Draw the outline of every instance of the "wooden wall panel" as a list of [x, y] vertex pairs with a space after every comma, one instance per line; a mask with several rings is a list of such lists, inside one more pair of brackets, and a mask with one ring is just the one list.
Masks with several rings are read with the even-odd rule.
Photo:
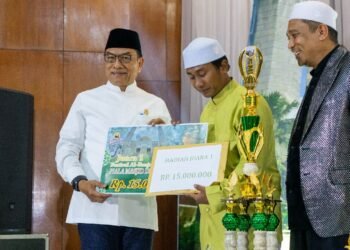
[[177, 248], [177, 196], [162, 196], [157, 198], [158, 209], [159, 225], [159, 231], [155, 235], [154, 246], [152, 247], [156, 250], [176, 250]]
[[61, 234], [61, 240], [60, 244], [55, 248], [58, 250], [58, 249], [62, 249], [71, 250], [80, 249], [80, 242], [78, 233], [77, 226], [73, 224], [69, 224], [65, 223], [65, 221], [68, 209], [71, 196], [73, 191], [71, 185], [67, 184], [69, 183], [64, 183], [62, 188], [61, 191], [62, 201], [63, 221], [61, 225], [60, 224]]
[[[128, 1], [120, 0], [114, 2], [105, 0], [103, 1], [86, 1], [82, 0], [78, 1], [70, 0], [66, 0], [65, 10], [65, 27], [64, 46], [65, 50], [80, 51], [95, 51], [103, 52], [107, 38], [110, 30], [117, 27], [134, 29], [139, 32], [143, 54], [145, 61], [145, 66], [140, 75], [140, 79], [145, 80], [161, 80], [166, 79], [166, 41], [167, 37], [166, 28], [167, 23], [166, 0], [150, 1], [146, 1], [132, 0]], [[172, 13], [168, 12], [171, 18], [177, 18]], [[175, 20], [169, 22], [177, 22]]]
[[166, 42], [167, 47], [166, 52], [166, 79], [169, 81], [175, 81], [180, 83], [181, 75], [181, 53], [182, 55], [181, 46], [181, 5], [178, 0], [168, 0], [167, 3], [166, 15], [167, 15], [166, 19], [167, 23], [166, 28], [167, 26], [166, 35], [167, 35]]
[[62, 73], [63, 67], [63, 62], [61, 54], [56, 52], [52, 52], [5, 50], [0, 50], [0, 56], [1, 60], [0, 69], [1, 87], [19, 90], [27, 92], [34, 96], [34, 159], [33, 182], [33, 196], [32, 229], [33, 233], [50, 233], [50, 246], [61, 245], [62, 239], [60, 226], [63, 222], [62, 205], [60, 193], [62, 182], [57, 175], [54, 159], [55, 153], [55, 148], [58, 138], [58, 132], [60, 128], [62, 119], [62, 95], [63, 77]]
[[123, 27], [127, 28], [129, 25], [129, 1], [121, 0], [65, 0], [65, 17], [64, 28], [65, 26], [64, 46], [65, 50], [80, 51], [97, 51], [101, 52], [104, 50], [107, 38], [110, 30], [116, 27]]
[[62, 49], [63, 43], [63, 4], [62, 0], [33, 0], [29, 1], [25, 0], [2, 0], [0, 3], [0, 24], [1, 28], [0, 43], [0, 48], [23, 49], [36, 49], [45, 50]]
[[73, 52], [65, 52], [64, 55], [65, 68], [64, 69], [64, 117], [66, 117], [67, 113], [77, 94], [85, 90], [93, 88], [105, 83], [106, 81], [104, 68], [103, 53]]
[[139, 78], [142, 80], [166, 80], [166, 22], [167, 24], [166, 15], [166, 0], [148, 1], [130, 0], [130, 28], [138, 31], [141, 38], [143, 55], [145, 59], [145, 64]]

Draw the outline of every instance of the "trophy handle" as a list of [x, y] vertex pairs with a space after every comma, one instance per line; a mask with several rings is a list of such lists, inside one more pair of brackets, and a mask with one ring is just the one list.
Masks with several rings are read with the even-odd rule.
[[238, 62], [239, 66], [240, 72], [243, 78], [245, 87], [249, 90], [253, 90], [256, 86], [257, 82], [257, 80], [260, 74], [263, 61], [263, 57], [261, 52], [260, 49], [255, 46], [248, 46], [240, 53]]

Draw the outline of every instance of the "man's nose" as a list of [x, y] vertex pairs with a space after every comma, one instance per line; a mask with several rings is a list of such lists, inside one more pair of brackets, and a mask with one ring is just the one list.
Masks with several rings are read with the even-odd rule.
[[123, 67], [125, 66], [121, 63], [119, 58], [117, 56], [115, 63], [114, 61], [113, 66], [117, 68], [118, 67]]
[[204, 82], [199, 79], [196, 79], [194, 84], [196, 88], [200, 89], [201, 88], [204, 86]]
[[290, 49], [291, 50], [294, 46], [294, 40], [293, 39], [289, 39], [288, 42], [288, 49]]

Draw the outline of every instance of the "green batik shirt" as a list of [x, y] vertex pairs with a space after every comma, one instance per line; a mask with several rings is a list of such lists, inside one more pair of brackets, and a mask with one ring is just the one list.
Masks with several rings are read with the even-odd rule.
[[[208, 142], [229, 142], [229, 147], [227, 161], [224, 175], [226, 179], [230, 175], [232, 171], [236, 172], [238, 176], [243, 175], [242, 170], [245, 159], [240, 156], [237, 146], [237, 135], [240, 125], [240, 118], [243, 113], [243, 97], [246, 93], [246, 89], [232, 79], [215, 97], [210, 100], [204, 108], [200, 118], [200, 122], [207, 122], [209, 125]], [[226, 197], [220, 184], [214, 184], [206, 188], [206, 194], [210, 205], [203, 204], [199, 205], [201, 215], [200, 226], [200, 233], [201, 249], [224, 250], [224, 239], [225, 229], [222, 223], [222, 219], [225, 214], [225, 203], [221, 200]], [[277, 190], [274, 192], [274, 198], [279, 199], [281, 190], [280, 181], [280, 176], [277, 167], [275, 155], [275, 146], [273, 128], [273, 119], [271, 111], [267, 103], [263, 97], [259, 96], [257, 100], [257, 112], [260, 117], [260, 122], [263, 127], [264, 144], [257, 160], [257, 164], [259, 168], [259, 173], [262, 171], [267, 174], [273, 176], [273, 183]], [[276, 206], [276, 214], [281, 218], [280, 213], [280, 206]], [[239, 193], [239, 181], [235, 193]], [[281, 230], [279, 226], [279, 238], [281, 241]], [[252, 249], [252, 243], [248, 248]]]

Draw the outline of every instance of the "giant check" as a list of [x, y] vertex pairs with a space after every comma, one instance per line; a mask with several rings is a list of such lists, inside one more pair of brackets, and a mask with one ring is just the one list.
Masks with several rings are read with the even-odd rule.
[[208, 186], [214, 182], [221, 181], [224, 177], [224, 172], [227, 156], [228, 143], [209, 143], [211, 144], [186, 145], [182, 146], [164, 147], [155, 148], [153, 156], [153, 159], [146, 192], [146, 195], [161, 195], [176, 194], [193, 193], [197, 191], [194, 188], [194, 184], [198, 184], [204, 186]]
[[153, 148], [159, 146], [180, 145], [189, 144], [206, 143], [207, 138], [208, 124], [204, 123], [190, 123], [186, 124], [147, 126], [129, 126], [113, 127], [109, 129], [107, 139], [100, 181], [106, 184], [106, 188], [98, 190], [103, 193], [123, 195], [124, 194], [137, 194], [144, 195], [148, 182], [149, 172], [152, 160]]

